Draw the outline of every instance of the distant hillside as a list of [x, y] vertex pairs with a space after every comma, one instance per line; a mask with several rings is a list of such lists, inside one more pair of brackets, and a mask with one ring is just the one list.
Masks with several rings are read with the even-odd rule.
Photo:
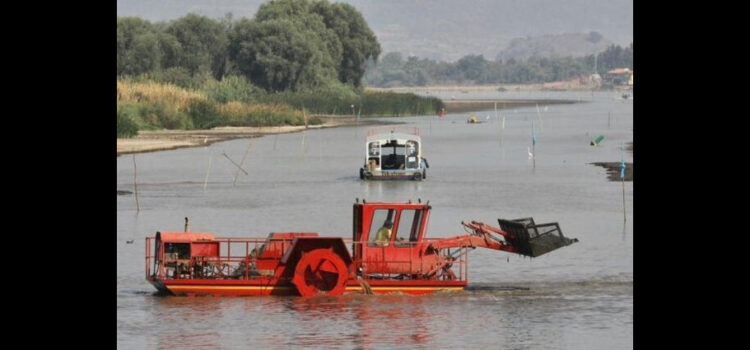
[[[537, 37], [554, 33], [581, 33], [598, 32], [615, 44], [625, 46], [633, 41], [633, 0], [525, 0], [508, 1], [486, 0], [347, 0], [331, 2], [343, 2], [351, 4], [360, 11], [380, 42], [383, 52], [402, 52], [405, 57], [414, 56], [445, 61], [455, 61], [468, 54], [482, 55], [490, 61], [515, 38], [531, 36]], [[234, 18], [251, 17], [265, 0], [117, 0], [117, 16], [137, 16], [153, 21], [177, 19], [191, 12], [217, 19], [231, 11]]]
[[599, 32], [591, 32], [588, 34], [573, 34], [545, 35], [537, 37], [516, 38], [511, 41], [506, 48], [501, 51], [496, 57], [496, 59], [506, 61], [510, 59], [523, 60], [533, 57], [581, 57], [599, 53], [605, 51], [612, 42], [606, 39]]

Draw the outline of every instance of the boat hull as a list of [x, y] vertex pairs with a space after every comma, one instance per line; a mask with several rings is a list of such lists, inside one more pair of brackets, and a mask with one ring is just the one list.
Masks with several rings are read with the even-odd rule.
[[[226, 280], [169, 280], [165, 281], [155, 280], [150, 282], [161, 292], [173, 295], [186, 295], [191, 296], [206, 295], [229, 296], [253, 296], [288, 295], [295, 296], [299, 295], [295, 286], [290, 283], [278, 283], [274, 284], [260, 280], [246, 280], [242, 281]], [[401, 293], [415, 295], [430, 294], [440, 292], [462, 292], [467, 285], [467, 281], [403, 281], [369, 280], [367, 286], [373, 294]], [[351, 280], [347, 282], [344, 294], [365, 294], [365, 286], [356, 280]]]
[[363, 179], [368, 180], [423, 180], [424, 169], [409, 170], [405, 171], [404, 170], [392, 171], [380, 171], [382, 170], [369, 171], [365, 169], [361, 169], [361, 173], [363, 174]]

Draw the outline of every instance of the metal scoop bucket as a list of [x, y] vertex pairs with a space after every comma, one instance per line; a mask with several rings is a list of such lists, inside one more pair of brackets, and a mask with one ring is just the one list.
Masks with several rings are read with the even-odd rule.
[[501, 229], [511, 235], [506, 238], [511, 245], [517, 248], [519, 254], [531, 257], [537, 257], [573, 243], [578, 242], [578, 239], [564, 237], [558, 223], [535, 224], [532, 217], [512, 220], [497, 219]]

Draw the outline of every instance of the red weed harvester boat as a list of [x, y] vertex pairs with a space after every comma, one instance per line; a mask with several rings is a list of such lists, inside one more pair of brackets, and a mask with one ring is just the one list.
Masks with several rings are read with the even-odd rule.
[[316, 233], [287, 232], [283, 233], [271, 233], [265, 238], [219, 238], [210, 233], [189, 232], [186, 218], [186, 232], [157, 232], [155, 236], [146, 238], [146, 279], [162, 293], [178, 295], [230, 295], [245, 296], [268, 295], [339, 295], [347, 293], [381, 293], [400, 292], [412, 294], [422, 294], [440, 291], [462, 291], [468, 284], [468, 250], [481, 247], [535, 257], [579, 241], [564, 237], [557, 223], [537, 224], [530, 218], [511, 220], [498, 219], [499, 228], [475, 221], [461, 223], [470, 233], [453, 237], [436, 239], [425, 237], [431, 207], [428, 203], [368, 203], [357, 200], [353, 207], [353, 233], [351, 241], [336, 237], [321, 237]]

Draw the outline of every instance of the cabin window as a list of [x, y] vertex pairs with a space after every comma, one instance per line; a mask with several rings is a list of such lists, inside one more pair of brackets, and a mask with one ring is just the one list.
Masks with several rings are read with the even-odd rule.
[[422, 211], [413, 209], [402, 209], [399, 220], [395, 245], [398, 247], [409, 247], [414, 246], [413, 242], [417, 242], [418, 237]]
[[165, 260], [190, 259], [190, 243], [165, 243], [164, 248]]
[[417, 142], [413, 141], [406, 141], [406, 168], [410, 169], [414, 169], [418, 168], [419, 163], [418, 158], [419, 151]]
[[393, 229], [393, 225], [395, 218], [395, 209], [376, 209], [373, 213], [368, 239], [369, 246], [387, 246], [391, 240]]
[[380, 165], [380, 155], [381, 151], [379, 142], [371, 142], [368, 146], [368, 157], [367, 166], [369, 171], [373, 171], [379, 169]]
[[368, 153], [370, 157], [379, 157], [380, 155], [380, 146], [379, 142], [372, 142], [370, 143], [369, 144], [369, 149]]

